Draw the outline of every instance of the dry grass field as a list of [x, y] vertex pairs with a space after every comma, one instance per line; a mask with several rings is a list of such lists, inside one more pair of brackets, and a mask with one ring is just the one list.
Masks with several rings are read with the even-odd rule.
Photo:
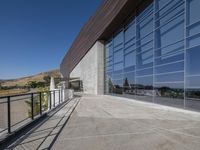
[[60, 73], [59, 70], [51, 70], [53, 71], [45, 72], [35, 75], [31, 76], [17, 79], [7, 80], [2, 82], [2, 86], [8, 86], [6, 87], [13, 86], [17, 86], [15, 85], [20, 86], [25, 86], [28, 82], [33, 81], [41, 82], [45, 81], [43, 79], [44, 76], [49, 76], [47, 75], [55, 77], [60, 77]]
[[[58, 70], [54, 70], [50, 71], [41, 73], [31, 76], [15, 79], [5, 80], [0, 80], [2, 88], [3, 87], [15, 87], [13, 86], [21, 87], [26, 86], [29, 82], [33, 81], [40, 82], [44, 82], [44, 79], [42, 79], [46, 76], [51, 76], [55, 78], [61, 77], [60, 76], [60, 71]], [[15, 88], [17, 89], [4, 90], [0, 90], [0, 96], [11, 95], [12, 95], [20, 94], [25, 93], [29, 91], [26, 89], [21, 89]]]
[[10, 90], [0, 90], [0, 97], [3, 96], [11, 95], [20, 94], [26, 93], [29, 91], [25, 89], [12, 89]]

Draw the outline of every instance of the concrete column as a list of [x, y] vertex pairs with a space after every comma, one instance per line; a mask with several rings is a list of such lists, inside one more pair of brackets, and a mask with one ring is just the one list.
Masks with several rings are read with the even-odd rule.
[[103, 42], [97, 41], [93, 46], [82, 59], [72, 71], [70, 74], [70, 78], [80, 78], [83, 84], [83, 91], [84, 93], [101, 95], [102, 94], [104, 94], [104, 46]]
[[101, 43], [100, 41], [96, 43], [97, 45], [97, 94], [99, 95], [103, 95], [104, 93], [104, 71], [105, 73], [104, 68], [104, 61], [105, 57], [104, 59], [105, 55], [104, 56], [105, 49], [103, 48], [105, 48], [104, 44], [101, 40]]

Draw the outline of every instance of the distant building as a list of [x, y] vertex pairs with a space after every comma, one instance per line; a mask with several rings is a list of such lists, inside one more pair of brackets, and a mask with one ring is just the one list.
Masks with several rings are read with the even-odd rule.
[[60, 68], [63, 78], [69, 82], [71, 78], [78, 78], [82, 83], [82, 89], [84, 93], [99, 94], [109, 94], [131, 98], [183, 108], [190, 109], [200, 110], [200, 19], [200, 0], [109, 0], [105, 0], [93, 16], [88, 21], [84, 26], [75, 40], [62, 62]]

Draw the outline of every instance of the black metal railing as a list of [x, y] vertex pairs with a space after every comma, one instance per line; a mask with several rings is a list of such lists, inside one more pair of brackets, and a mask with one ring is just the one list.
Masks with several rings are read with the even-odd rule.
[[62, 89], [63, 90], [58, 90], [48, 91], [29, 93], [16, 95], [0, 97], [0, 137], [6, 134], [10, 134], [20, 128], [26, 125], [32, 121], [55, 108], [59, 105], [68, 100], [68, 98], [66, 90]]

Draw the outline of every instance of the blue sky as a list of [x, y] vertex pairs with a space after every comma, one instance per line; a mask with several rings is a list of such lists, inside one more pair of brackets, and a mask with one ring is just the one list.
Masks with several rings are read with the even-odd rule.
[[90, 16], [94, 14], [96, 10], [99, 6], [102, 0], [0, 0], [0, 79], [5, 79], [16, 78], [36, 74], [45, 71], [58, 68], [64, 56], [79, 32], [82, 26], [86, 23]]

